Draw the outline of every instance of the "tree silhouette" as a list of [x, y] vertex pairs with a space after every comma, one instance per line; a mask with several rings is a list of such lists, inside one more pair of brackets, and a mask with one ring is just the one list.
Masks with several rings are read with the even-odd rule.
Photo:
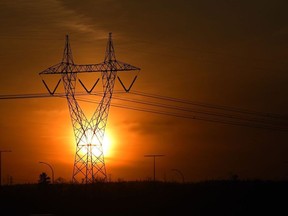
[[42, 172], [39, 176], [39, 178], [38, 183], [41, 184], [45, 185], [50, 184], [50, 177], [44, 172]]

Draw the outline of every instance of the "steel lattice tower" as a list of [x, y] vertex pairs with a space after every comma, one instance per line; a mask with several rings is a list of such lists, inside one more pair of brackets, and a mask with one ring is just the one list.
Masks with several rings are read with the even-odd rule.
[[[96, 181], [106, 181], [107, 177], [103, 151], [103, 141], [113, 92], [116, 76], [126, 92], [130, 90], [137, 77], [137, 74], [127, 90], [123, 84], [117, 73], [123, 71], [131, 71], [136, 70], [140, 71], [140, 68], [116, 60], [112, 38], [112, 34], [109, 33], [104, 62], [97, 64], [93, 64], [79, 65], [74, 63], [68, 36], [66, 38], [65, 47], [62, 60], [63, 61], [39, 73], [40, 75], [49, 74], [59, 74], [61, 77], [53, 91], [51, 91], [43, 79], [42, 80], [45, 86], [51, 95], [53, 96], [62, 79], [69, 108], [76, 144], [76, 149], [73, 172], [72, 181], [75, 183], [92, 183]], [[102, 81], [103, 91], [103, 95], [90, 120], [88, 120], [78, 103], [75, 97], [76, 92], [75, 90], [77, 79], [89, 95], [100, 79], [97, 80], [91, 90], [88, 90], [77, 76], [78, 73], [89, 73], [93, 72], [100, 72]]]

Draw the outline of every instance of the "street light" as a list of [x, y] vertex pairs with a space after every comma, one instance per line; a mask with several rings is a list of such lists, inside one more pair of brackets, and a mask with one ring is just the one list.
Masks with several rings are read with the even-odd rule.
[[182, 179], [182, 183], [184, 183], [184, 175], [183, 174], [180, 170], [176, 169], [170, 169], [173, 171], [177, 172], [179, 175], [180, 173], [180, 175]]
[[52, 183], [54, 183], [54, 171], [51, 165], [45, 162], [39, 161], [39, 163], [45, 164], [49, 166], [52, 172]]

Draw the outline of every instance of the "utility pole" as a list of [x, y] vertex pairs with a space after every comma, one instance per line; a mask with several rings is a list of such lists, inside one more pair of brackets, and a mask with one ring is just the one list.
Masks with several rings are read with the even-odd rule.
[[156, 168], [155, 170], [156, 162], [155, 158], [158, 157], [165, 156], [161, 154], [150, 154], [148, 155], [144, 155], [144, 157], [153, 157], [153, 161], [154, 159], [153, 164], [153, 180], [155, 183], [156, 177], [155, 179], [156, 173]]
[[7, 152], [11, 152], [11, 150], [0, 150], [0, 187], [2, 184], [2, 161], [1, 163], [2, 159], [2, 153]]

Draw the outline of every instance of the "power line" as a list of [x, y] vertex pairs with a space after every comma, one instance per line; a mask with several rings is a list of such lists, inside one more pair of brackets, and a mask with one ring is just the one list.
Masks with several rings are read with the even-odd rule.
[[[238, 112], [238, 115], [233, 114], [229, 113], [219, 113], [208, 110], [202, 110], [191, 108], [190, 108], [175, 106], [153, 102], [137, 100], [135, 99], [130, 99], [118, 97], [116, 95], [115, 99], [123, 100], [124, 101], [136, 103], [145, 105], [149, 105], [151, 106], [164, 108], [177, 110], [187, 112], [202, 114], [218, 117], [222, 117], [236, 119], [250, 121], [262, 123], [270, 123], [272, 122], [270, 121], [275, 119], [270, 119], [256, 118], [252, 116], [248, 116], [248, 117], [242, 115], [241, 117], [239, 114], [241, 112]], [[277, 119], [278, 121], [282, 119]], [[246, 114], [244, 113], [242, 112], [242, 114]]]
[[[164, 115], [168, 116], [177, 117], [188, 119], [200, 120], [205, 121], [217, 123], [220, 123], [228, 125], [241, 126], [255, 128], [269, 129], [272, 130], [287, 131], [288, 129], [288, 128], [281, 126], [273, 124], [262, 124], [251, 122], [231, 121], [232, 120], [222, 119], [217, 119], [205, 116], [189, 115], [181, 113], [176, 113], [165, 111], [146, 108], [136, 107], [126, 105], [118, 104], [111, 104], [111, 106], [138, 111], [156, 114]], [[91, 103], [95, 103], [97, 102], [94, 100], [81, 99], [80, 97], [79, 101], [87, 102]]]
[[282, 118], [288, 119], [288, 116], [272, 113], [268, 113], [256, 111], [234, 107], [225, 106], [221, 105], [209, 104], [210, 103], [197, 102], [184, 99], [175, 98], [171, 97], [154, 94], [145, 93], [140, 91], [132, 91], [131, 94], [133, 94], [146, 97], [158, 99], [167, 101], [176, 102], [180, 103], [193, 105], [202, 107], [207, 108], [211, 108], [228, 111], [243, 113], [253, 115], [257, 115], [265, 117], [273, 118], [277, 118], [284, 119]]
[[[145, 96], [150, 98], [159, 99], [162, 101], [177, 103], [177, 102], [188, 105], [192, 104], [193, 105], [211, 109], [209, 111], [205, 110], [201, 110], [187, 107], [183, 107], [155, 102], [133, 99], [125, 99], [118, 96], [113, 97], [117, 99], [135, 104], [135, 103], [147, 106], [152, 106], [157, 108], [161, 108], [177, 111], [181, 111], [181, 113], [177, 112], [173, 112], [165, 110], [154, 109], [143, 107], [139, 107], [120, 104], [111, 104], [111, 106], [138, 111], [182, 118], [199, 120], [217, 123], [232, 125], [243, 126], [247, 127], [268, 129], [286, 131], [288, 130], [287, 126], [287, 122], [281, 115], [273, 113], [265, 113], [256, 111], [252, 111], [233, 107], [222, 106], [204, 103], [200, 103], [182, 99], [169, 97], [141, 92], [133, 93], [132, 94]], [[0, 95], [0, 100], [9, 99], [22, 99], [35, 98], [58, 97], [62, 98], [66, 95], [63, 93], [59, 93], [52, 96], [49, 94], [37, 93], [35, 94], [27, 94], [5, 95]], [[92, 103], [97, 103], [97, 101], [89, 99], [82, 98], [78, 98], [80, 101]], [[82, 93], [78, 93], [77, 96], [82, 96], [88, 94]], [[98, 96], [101, 94], [99, 93], [94, 93], [90, 95]], [[114, 93], [122, 93], [124, 91], [119, 91]], [[234, 111], [237, 115], [229, 113]], [[221, 112], [215, 112], [215, 110], [221, 110]], [[281, 120], [280, 115], [282, 118]]]

